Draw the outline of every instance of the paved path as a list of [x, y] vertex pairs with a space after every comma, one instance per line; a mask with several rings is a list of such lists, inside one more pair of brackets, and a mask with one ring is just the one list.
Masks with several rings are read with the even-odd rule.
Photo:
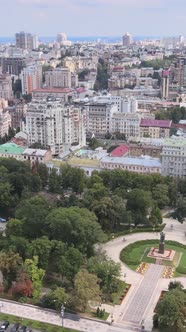
[[143, 318], [144, 320], [144, 314], [156, 287], [159, 279], [160, 278], [163, 271], [164, 267], [159, 265], [150, 264], [150, 265], [144, 276], [144, 277], [141, 283], [127, 309], [125, 314], [123, 315], [122, 320], [126, 322], [130, 322], [136, 324], [136, 325], [140, 325], [142, 321]]
[[[125, 236], [126, 240], [127, 241], [123, 242], [123, 237], [117, 238], [103, 245], [102, 249], [106, 252], [107, 256], [114, 260], [116, 262], [120, 262], [122, 265], [122, 270], [121, 279], [133, 285], [132, 286], [124, 300], [120, 306], [115, 306], [114, 313], [114, 318], [116, 323], [123, 324], [125, 325], [123, 318], [132, 300], [140, 287], [144, 277], [138, 273], [132, 270], [127, 266], [120, 261], [120, 253], [123, 248], [134, 242], [142, 240], [155, 239], [159, 240], [159, 233], [137, 233]], [[145, 328], [150, 332], [152, 328], [152, 321], [154, 310], [162, 290], [167, 290], [169, 284], [172, 279], [165, 279], [159, 278], [159, 279], [154, 286], [154, 291], [152, 295], [148, 300], [147, 306], [143, 316], [145, 319]], [[185, 234], [186, 230], [186, 223], [180, 224], [178, 221], [166, 218], [163, 219], [166, 224], [164, 231], [166, 235], [166, 240], [171, 240], [176, 241], [182, 243], [186, 245], [186, 238]], [[179, 280], [184, 286], [186, 289], [186, 278], [182, 277], [183, 278], [176, 278], [173, 280]], [[173, 225], [173, 228], [170, 226]], [[123, 276], [126, 274], [126, 277]]]

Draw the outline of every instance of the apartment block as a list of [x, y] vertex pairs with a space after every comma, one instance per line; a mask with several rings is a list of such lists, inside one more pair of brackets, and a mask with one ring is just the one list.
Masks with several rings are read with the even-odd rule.
[[186, 177], [186, 140], [185, 138], [181, 138], [175, 137], [177, 138], [171, 138], [164, 141], [162, 152], [162, 175], [166, 176], [181, 177]]
[[33, 66], [29, 66], [23, 69], [20, 76], [21, 77], [22, 89], [22, 94], [31, 94], [34, 89], [37, 89], [42, 87], [42, 66], [38, 65], [31, 65]]
[[87, 112], [87, 132], [93, 133], [97, 137], [105, 137], [105, 135], [112, 132], [112, 129], [111, 122], [113, 114], [117, 112], [117, 106], [110, 102], [106, 103], [96, 102], [91, 102], [87, 104], [86, 103], [85, 108]]
[[47, 71], [45, 74], [45, 83], [48, 88], [74, 88], [78, 86], [78, 77], [76, 74], [69, 72], [71, 71], [67, 68], [55, 68], [55, 69]]
[[28, 138], [29, 146], [37, 142], [42, 144], [48, 149], [50, 149], [53, 155], [57, 155], [64, 151], [64, 145], [70, 145], [74, 143], [82, 145], [85, 145], [85, 141], [86, 137], [85, 134], [86, 130], [85, 111], [80, 109], [74, 109], [73, 106], [65, 106], [59, 101], [39, 101], [35, 100], [29, 104], [29, 105], [26, 117], [26, 123], [25, 128], [23, 124], [23, 130], [28, 134]]
[[116, 132], [125, 134], [126, 138], [127, 139], [131, 137], [139, 137], [140, 135], [140, 124], [141, 118], [139, 114], [135, 113], [115, 113], [112, 115], [111, 124], [111, 131], [112, 133], [116, 133]]
[[37, 48], [38, 46], [38, 39], [36, 35], [33, 35], [29, 33], [25, 33], [23, 30], [22, 32], [18, 33], [15, 34], [16, 43], [16, 47], [22, 49], [27, 49], [31, 50]]
[[2, 98], [7, 99], [7, 100], [12, 98], [13, 96], [12, 83], [11, 76], [7, 74], [1, 74], [0, 77], [0, 98]]
[[172, 122], [173, 121], [167, 120], [156, 120], [146, 119], [142, 119], [140, 125], [140, 137], [162, 138], [168, 138], [170, 135], [170, 130]]
[[29, 59], [13, 57], [3, 57], [2, 59], [1, 57], [2, 73], [7, 73], [11, 75], [14, 75], [19, 76], [23, 68], [27, 66], [28, 65], [30, 61]]

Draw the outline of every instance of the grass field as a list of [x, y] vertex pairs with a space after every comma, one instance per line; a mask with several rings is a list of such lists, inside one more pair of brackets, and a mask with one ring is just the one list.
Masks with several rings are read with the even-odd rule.
[[69, 329], [54, 325], [33, 320], [29, 319], [22, 318], [8, 314], [0, 313], [0, 321], [8, 321], [12, 324], [19, 323], [32, 329], [38, 330], [42, 330], [42, 332], [77, 332], [77, 330]]
[[[131, 244], [122, 250], [120, 254], [120, 259], [126, 264], [133, 270], [136, 270], [137, 266], [143, 261], [144, 262], [151, 263], [155, 263], [155, 259], [153, 258], [147, 257], [150, 248], [155, 247], [153, 246], [158, 247], [159, 243], [159, 241], [155, 240], [149, 240], [145, 241], [139, 241], [135, 243]], [[177, 276], [181, 276], [186, 275], [186, 246], [173, 241], [166, 241], [165, 244], [165, 248], [176, 251], [175, 257], [174, 258], [172, 262], [170, 261], [163, 261], [163, 265], [175, 266], [176, 270]]]

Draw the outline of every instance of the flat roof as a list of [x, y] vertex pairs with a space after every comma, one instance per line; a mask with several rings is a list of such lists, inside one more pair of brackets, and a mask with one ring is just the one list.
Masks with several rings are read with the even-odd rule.
[[134, 165], [148, 167], [152, 167], [161, 168], [161, 162], [159, 158], [152, 158], [148, 156], [144, 156], [145, 157], [108, 157], [104, 157], [101, 161], [101, 163], [107, 163], [127, 165]]
[[0, 145], [0, 153], [3, 154], [10, 154], [21, 155], [25, 149], [25, 147], [20, 146], [14, 143], [7, 143]]
[[185, 138], [175, 137], [177, 138], [173, 138], [165, 139], [163, 145], [164, 146], [170, 146], [181, 147], [186, 145], [186, 138]]
[[74, 92], [74, 90], [69, 88], [40, 88], [36, 89], [33, 89], [32, 92], [47, 93], [67, 93]]
[[24, 155], [33, 156], [40, 156], [44, 157], [47, 152], [47, 150], [41, 149], [37, 149], [27, 148], [27, 150], [26, 148], [22, 154]]

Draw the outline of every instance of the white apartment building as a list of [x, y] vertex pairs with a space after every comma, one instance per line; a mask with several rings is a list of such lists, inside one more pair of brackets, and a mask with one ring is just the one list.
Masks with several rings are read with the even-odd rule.
[[23, 96], [25, 94], [31, 94], [34, 89], [37, 89], [42, 87], [42, 66], [38, 65], [35, 64], [27, 67], [22, 70], [21, 75], [22, 92]]
[[184, 138], [180, 138], [176, 137], [174, 138], [166, 139], [163, 144], [162, 155], [162, 175], [166, 176], [181, 177], [186, 177], [186, 139]]
[[45, 74], [45, 83], [48, 88], [73, 88], [78, 87], [78, 76], [70, 71], [68, 68], [55, 68], [55, 69], [47, 71]]
[[126, 113], [133, 113], [137, 112], [138, 108], [138, 104], [137, 100], [133, 97], [129, 97], [129, 98], [122, 99], [121, 112]]
[[117, 112], [117, 106], [110, 102], [105, 103], [97, 102], [91, 102], [87, 104], [86, 103], [85, 107], [87, 111], [86, 115], [87, 117], [87, 122], [86, 120], [87, 126], [87, 132], [89, 132], [93, 133], [97, 137], [105, 137], [106, 134], [111, 133], [112, 128], [111, 127], [111, 123], [112, 115]]
[[7, 74], [1, 74], [0, 77], [0, 98], [3, 98], [8, 100], [9, 99], [13, 98], [12, 83], [11, 76]]
[[53, 155], [57, 155], [62, 152], [63, 152], [65, 144], [70, 145], [73, 143], [76, 143], [81, 145], [85, 145], [86, 136], [85, 134], [86, 130], [85, 111], [80, 109], [76, 109], [74, 110], [72, 106], [65, 106], [59, 101], [36, 101], [36, 100], [29, 104], [29, 105], [26, 117], [26, 124], [23, 128], [28, 136], [28, 140], [29, 146], [37, 142], [41, 144], [50, 149]]
[[125, 134], [126, 138], [127, 139], [131, 137], [138, 137], [140, 134], [140, 124], [141, 118], [139, 114], [133, 113], [115, 113], [112, 115], [111, 124], [111, 132], [114, 133], [118, 132], [121, 133]]

